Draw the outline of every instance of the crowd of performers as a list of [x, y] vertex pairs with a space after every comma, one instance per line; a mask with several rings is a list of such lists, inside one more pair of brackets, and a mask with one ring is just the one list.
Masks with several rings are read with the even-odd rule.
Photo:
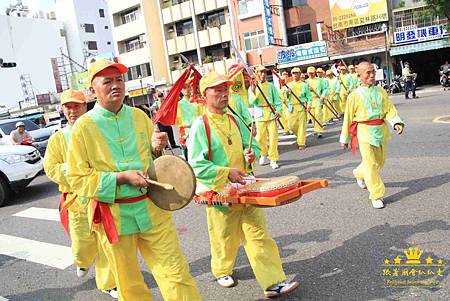
[[[58, 184], [62, 194], [60, 205], [61, 222], [71, 238], [73, 255], [78, 277], [84, 277], [95, 263], [95, 277], [98, 289], [114, 298], [121, 300], [153, 300], [138, 264], [138, 250], [150, 269], [165, 300], [201, 300], [200, 294], [179, 244], [175, 225], [170, 212], [160, 209], [147, 196], [148, 183], [146, 171], [153, 165], [153, 160], [163, 154], [168, 142], [167, 134], [157, 130], [148, 116], [140, 110], [124, 105], [125, 89], [123, 74], [127, 72], [127, 66], [100, 59], [90, 65], [88, 72], [91, 92], [97, 99], [95, 107], [87, 113], [84, 94], [78, 91], [66, 90], [61, 97], [61, 104], [69, 125], [51, 137], [44, 161], [44, 168], [49, 178]], [[332, 71], [308, 67], [305, 74], [297, 67], [280, 75], [272, 70], [274, 80], [279, 80], [278, 88], [268, 80], [269, 71], [263, 66], [256, 67], [254, 79], [244, 72], [243, 66], [234, 65], [226, 76], [212, 71], [202, 76], [192, 65], [188, 67], [162, 102], [153, 121], [166, 126], [178, 125], [180, 142], [186, 159], [193, 169], [199, 186], [209, 192], [220, 192], [230, 183], [245, 184], [244, 177], [252, 171], [253, 163], [268, 164], [274, 169], [279, 168], [278, 129], [296, 134], [298, 150], [305, 150], [307, 121], [311, 119], [317, 139], [323, 137], [325, 124], [344, 118], [340, 140], [343, 149], [350, 145], [353, 152], [358, 144], [363, 161], [353, 172], [359, 187], [368, 189], [373, 207], [383, 208], [384, 185], [378, 172], [384, 163], [387, 142], [390, 137], [388, 123], [401, 135], [404, 125], [385, 91], [374, 85], [375, 71], [370, 63], [362, 63], [356, 67], [339, 66], [336, 76]], [[275, 297], [292, 292], [300, 285], [297, 281], [288, 281], [283, 269], [277, 245], [268, 233], [263, 210], [254, 206], [238, 204], [230, 207], [206, 206], [207, 220], [211, 251], [211, 271], [219, 285], [230, 288], [238, 284], [233, 271], [239, 247], [242, 243], [257, 281], [266, 297]]]

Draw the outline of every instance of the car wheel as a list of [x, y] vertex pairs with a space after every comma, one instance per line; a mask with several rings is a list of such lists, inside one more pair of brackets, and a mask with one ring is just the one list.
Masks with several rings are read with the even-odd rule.
[[9, 186], [5, 180], [1, 177], [0, 178], [0, 207], [6, 203], [8, 201], [11, 194], [11, 191]]

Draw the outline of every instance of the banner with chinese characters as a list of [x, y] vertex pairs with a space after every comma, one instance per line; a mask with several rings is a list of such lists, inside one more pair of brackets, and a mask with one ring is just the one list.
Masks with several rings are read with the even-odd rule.
[[403, 29], [397, 30], [394, 34], [394, 44], [402, 44], [418, 42], [443, 38], [450, 36], [446, 29], [444, 25], [434, 25], [432, 26], [424, 27]]
[[318, 41], [316, 42], [307, 43], [294, 46], [284, 49], [277, 51], [277, 64], [281, 64], [293, 62], [298, 61], [307, 60], [322, 57], [328, 56], [327, 45], [325, 41]]
[[330, 9], [332, 20], [332, 27], [334, 31], [354, 27], [388, 20], [387, 5], [386, 0], [329, 0]]
[[274, 31], [273, 26], [273, 22], [271, 8], [269, 1], [270, 0], [265, 0], [263, 1], [264, 9], [264, 20], [267, 38], [267, 41], [266, 41], [268, 45], [271, 45], [275, 43]]

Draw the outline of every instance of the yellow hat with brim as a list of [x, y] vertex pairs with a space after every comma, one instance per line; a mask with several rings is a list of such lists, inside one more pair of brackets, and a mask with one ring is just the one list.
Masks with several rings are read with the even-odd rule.
[[69, 89], [67, 90], [66, 90], [62, 93], [60, 98], [61, 100], [61, 105], [63, 105], [69, 103], [84, 103], [86, 102], [86, 98], [84, 93], [81, 91]]
[[350, 65], [349, 64], [348, 69], [355, 69], [354, 65]]
[[328, 70], [325, 72], [326, 76], [331, 75], [334, 73], [330, 70]]
[[92, 63], [91, 63], [88, 69], [88, 75], [89, 83], [91, 84], [95, 76], [100, 72], [108, 68], [115, 68], [122, 74], [127, 73], [128, 69], [125, 65], [107, 60], [103, 58], [101, 58]]
[[291, 71], [291, 73], [301, 73], [301, 71], [299, 67], [294, 67]]
[[324, 70], [323, 69], [319, 67], [319, 68], [316, 69], [316, 72], [319, 73], [324, 73]]
[[233, 83], [233, 81], [228, 79], [228, 77], [224, 75], [216, 73], [215, 71], [210, 71], [201, 78], [199, 86], [200, 86], [200, 92], [202, 95], [207, 88], [215, 87], [224, 83], [228, 85], [226, 86], [231, 86]]
[[311, 66], [307, 68], [307, 73], [315, 73], [316, 71], [315, 67], [313, 67]]
[[267, 71], [267, 68], [264, 66], [260, 65], [255, 68], [255, 72]]
[[347, 68], [346, 67], [341, 65], [341, 66], [338, 67], [339, 70], [346, 70]]

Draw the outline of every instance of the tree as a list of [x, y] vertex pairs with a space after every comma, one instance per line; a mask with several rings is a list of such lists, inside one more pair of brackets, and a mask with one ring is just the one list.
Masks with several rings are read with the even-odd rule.
[[425, 1], [428, 6], [436, 15], [443, 16], [447, 18], [447, 29], [449, 28], [450, 22], [450, 1], [448, 0], [425, 0]]

